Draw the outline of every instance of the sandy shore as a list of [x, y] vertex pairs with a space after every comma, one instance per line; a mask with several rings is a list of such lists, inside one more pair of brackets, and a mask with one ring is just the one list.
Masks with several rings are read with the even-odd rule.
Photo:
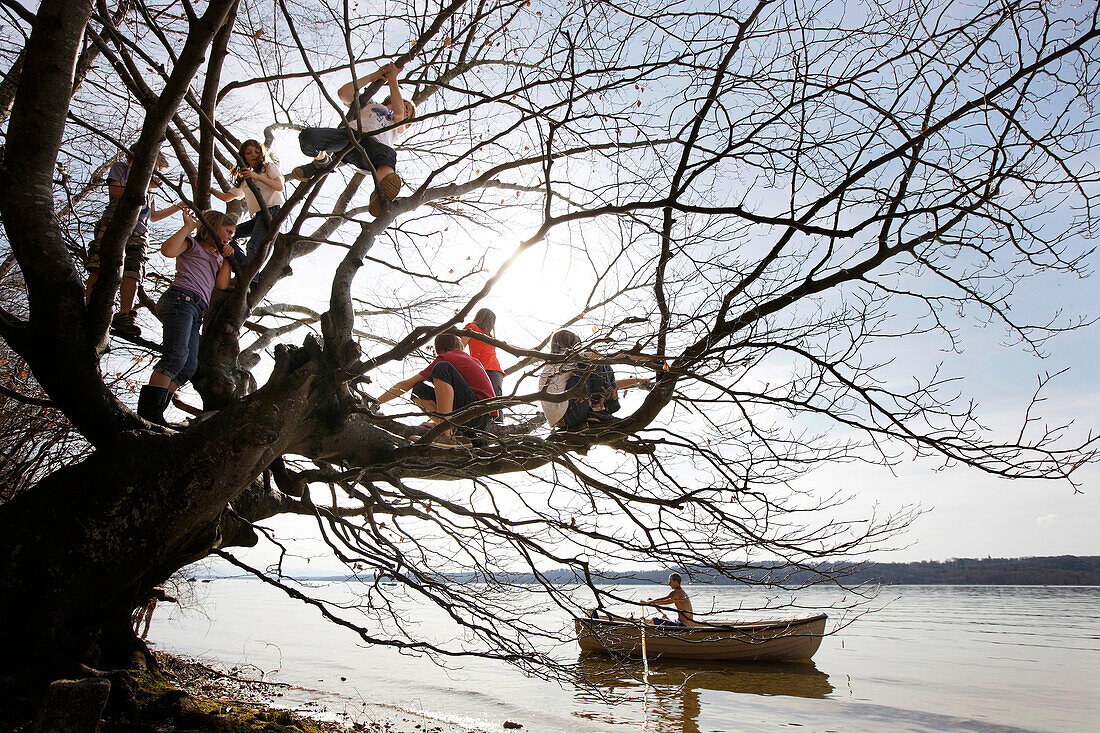
[[198, 701], [218, 701], [217, 714], [231, 715], [244, 709], [256, 709], [277, 712], [289, 712], [313, 725], [323, 733], [493, 733], [511, 728], [502, 721], [501, 726], [489, 730], [457, 725], [404, 710], [387, 711], [383, 707], [374, 707], [373, 712], [354, 715], [348, 712], [328, 710], [317, 704], [291, 702], [288, 697], [301, 699], [303, 690], [283, 683], [257, 680], [238, 670], [216, 668], [198, 660], [157, 652], [156, 656], [166, 677], [175, 685]]

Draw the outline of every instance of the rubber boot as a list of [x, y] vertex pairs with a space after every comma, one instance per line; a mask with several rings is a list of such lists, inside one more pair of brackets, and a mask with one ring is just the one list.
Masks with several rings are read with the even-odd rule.
[[163, 426], [167, 426], [163, 414], [171, 398], [171, 391], [167, 388], [150, 385], [146, 385], [141, 388], [139, 395], [137, 414], [152, 423]]

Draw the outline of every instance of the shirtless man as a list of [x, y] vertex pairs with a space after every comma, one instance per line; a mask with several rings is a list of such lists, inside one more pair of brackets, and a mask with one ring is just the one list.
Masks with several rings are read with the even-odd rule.
[[654, 619], [653, 623], [658, 624], [662, 623], [692, 626], [699, 625], [694, 621], [692, 605], [687, 593], [681, 587], [681, 576], [677, 573], [671, 573], [667, 584], [673, 589], [669, 594], [661, 598], [647, 599], [643, 602], [653, 605], [674, 605], [678, 612], [678, 620], [674, 622], [663, 619]]

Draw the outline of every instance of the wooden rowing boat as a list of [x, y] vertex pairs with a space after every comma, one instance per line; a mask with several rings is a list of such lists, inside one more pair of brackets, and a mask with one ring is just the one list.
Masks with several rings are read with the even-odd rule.
[[740, 661], [766, 661], [771, 662], [809, 660], [818, 649], [824, 634], [827, 615], [821, 614], [810, 617], [778, 621], [716, 623], [696, 626], [653, 625], [609, 615], [605, 618], [579, 618], [575, 620], [578, 642], [582, 651], [638, 657], [642, 655], [642, 634], [644, 628], [646, 655], [651, 658]]

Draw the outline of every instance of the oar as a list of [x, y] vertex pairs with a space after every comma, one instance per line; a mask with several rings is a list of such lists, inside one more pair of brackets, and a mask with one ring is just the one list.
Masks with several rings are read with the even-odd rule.
[[641, 620], [641, 651], [643, 663], [643, 713], [645, 720], [645, 726], [643, 730], [648, 730], [648, 700], [649, 682], [648, 684], [649, 669], [646, 645], [646, 628], [647, 624], [643, 609]]

